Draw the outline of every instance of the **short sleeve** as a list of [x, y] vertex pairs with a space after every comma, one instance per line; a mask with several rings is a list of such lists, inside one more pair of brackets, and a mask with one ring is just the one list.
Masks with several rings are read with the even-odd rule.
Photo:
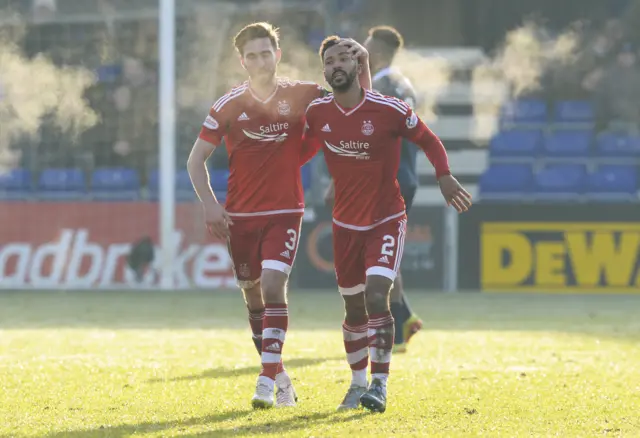
[[224, 109], [220, 109], [220, 111], [216, 111], [216, 107], [215, 105], [210, 109], [209, 113], [203, 123], [200, 131], [199, 138], [217, 146], [221, 143], [223, 138], [227, 131], [228, 125], [228, 121], [226, 116], [226, 112]]

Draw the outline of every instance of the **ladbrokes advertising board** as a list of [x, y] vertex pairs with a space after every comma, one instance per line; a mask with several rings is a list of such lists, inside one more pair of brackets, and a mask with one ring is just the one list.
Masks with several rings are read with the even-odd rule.
[[640, 219], [636, 206], [626, 205], [579, 205], [575, 206], [545, 205], [513, 206], [482, 204], [474, 207], [475, 211], [461, 218], [460, 251], [460, 286], [466, 288], [479, 288], [486, 291], [519, 292], [576, 292], [631, 293], [640, 292]]
[[[126, 264], [132, 243], [149, 236], [154, 242], [158, 242], [158, 205], [150, 203], [40, 203], [0, 202], [0, 288], [91, 288], [152, 287], [159, 283], [158, 257], [139, 282]], [[230, 287], [235, 284], [226, 245], [212, 240], [206, 233], [201, 221], [201, 212], [192, 205], [178, 205], [176, 212], [176, 232], [174, 242], [177, 258], [173, 271], [174, 284], [177, 289], [186, 288], [212, 289]]]

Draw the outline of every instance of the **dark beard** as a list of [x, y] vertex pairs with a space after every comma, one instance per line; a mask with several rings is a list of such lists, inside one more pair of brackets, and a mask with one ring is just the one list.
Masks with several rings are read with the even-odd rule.
[[347, 91], [352, 85], [355, 80], [355, 72], [351, 73], [346, 73], [346, 78], [345, 80], [342, 84], [336, 85], [332, 82], [334, 81], [328, 81], [334, 91], [341, 92]]

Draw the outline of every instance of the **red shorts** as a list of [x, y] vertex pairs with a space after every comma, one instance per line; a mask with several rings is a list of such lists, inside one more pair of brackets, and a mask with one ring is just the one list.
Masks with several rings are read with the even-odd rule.
[[298, 246], [302, 217], [295, 215], [283, 215], [277, 216], [234, 219], [234, 224], [230, 228], [229, 250], [238, 284], [242, 288], [250, 288], [258, 282], [263, 268], [277, 270], [289, 275], [295, 258]]
[[339, 290], [342, 295], [353, 295], [364, 291], [366, 277], [370, 275], [378, 275], [386, 277], [394, 281], [399, 270], [404, 247], [407, 219], [406, 215], [379, 225], [372, 229], [363, 231], [352, 230], [333, 224], [333, 237], [334, 263]]

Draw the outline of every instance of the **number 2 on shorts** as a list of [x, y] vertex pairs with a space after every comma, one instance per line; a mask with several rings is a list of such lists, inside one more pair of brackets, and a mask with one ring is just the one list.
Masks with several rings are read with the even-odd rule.
[[385, 235], [383, 238], [384, 243], [382, 245], [381, 250], [381, 254], [384, 255], [391, 256], [391, 258], [394, 254], [395, 239], [393, 236], [389, 235]]
[[294, 229], [290, 229], [286, 231], [289, 237], [289, 240], [285, 242], [285, 247], [289, 250], [293, 251], [296, 249], [297, 237], [297, 231]]

